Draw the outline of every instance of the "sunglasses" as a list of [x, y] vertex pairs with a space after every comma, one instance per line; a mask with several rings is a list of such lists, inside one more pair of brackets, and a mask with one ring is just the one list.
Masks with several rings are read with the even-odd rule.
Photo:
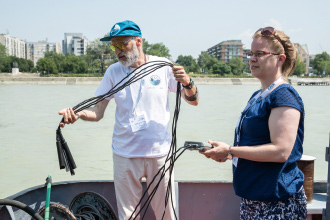
[[123, 51], [129, 42], [135, 38], [136, 37], [131, 37], [131, 38], [124, 42], [118, 43], [119, 44], [114, 44], [110, 45], [110, 47], [114, 52], [116, 48], [122, 51]]
[[284, 45], [282, 41], [278, 35], [275, 30], [275, 28], [271, 27], [264, 27], [266, 28], [261, 28], [256, 31], [255, 33], [258, 33], [256, 32], [261, 31], [261, 35], [266, 36], [271, 36], [271, 35], [275, 37], [282, 45], [284, 49], [285, 49]]
[[257, 51], [254, 53], [251, 51], [250, 51], [246, 53], [248, 59], [250, 59], [254, 56], [252, 55], [255, 55], [255, 57], [259, 58], [264, 56], [268, 54], [275, 55], [280, 55], [280, 53], [276, 53], [263, 51]]

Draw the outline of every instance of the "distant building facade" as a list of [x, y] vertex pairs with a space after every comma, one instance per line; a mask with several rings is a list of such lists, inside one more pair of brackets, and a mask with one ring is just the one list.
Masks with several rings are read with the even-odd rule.
[[247, 53], [251, 50], [249, 49], [243, 49], [243, 63], [249, 64], [249, 59], [247, 57]]
[[19, 58], [23, 58], [26, 59], [26, 42], [19, 39], [20, 38], [11, 37], [10, 35], [6, 34], [0, 34], [0, 43], [1, 43], [6, 47], [7, 51], [7, 55], [11, 56], [15, 56]]
[[87, 47], [89, 43], [87, 38], [82, 35], [84, 34], [80, 33], [65, 33], [64, 35], [64, 39], [62, 42], [62, 48], [63, 54], [72, 53], [70, 54], [75, 54], [76, 56], [80, 56], [86, 54]]
[[61, 45], [58, 43], [52, 43], [45, 41], [31, 42], [27, 43], [26, 52], [26, 58], [33, 61], [34, 65], [36, 66], [37, 61], [41, 58], [45, 58], [44, 57], [45, 52], [49, 52], [52, 51], [57, 53], [61, 53]]
[[210, 55], [214, 55], [217, 59], [222, 61], [226, 63], [227, 64], [229, 64], [230, 59], [234, 57], [238, 57], [242, 59], [243, 62], [243, 42], [242, 44], [241, 40], [227, 40], [229, 41], [224, 41], [208, 49], [207, 52]]
[[308, 73], [309, 65], [309, 54], [308, 50], [307, 45], [302, 45], [298, 43], [294, 43], [295, 47], [296, 47], [298, 52], [298, 56], [300, 60], [301, 61], [305, 63], [306, 68], [305, 73]]

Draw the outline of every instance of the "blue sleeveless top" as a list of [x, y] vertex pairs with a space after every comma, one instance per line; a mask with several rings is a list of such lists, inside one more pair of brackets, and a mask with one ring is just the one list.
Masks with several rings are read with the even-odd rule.
[[[271, 142], [268, 124], [269, 117], [272, 109], [277, 107], [286, 106], [295, 108], [300, 111], [301, 115], [295, 143], [291, 153], [287, 161], [283, 163], [267, 162], [259, 162], [238, 158], [237, 168], [233, 164], [233, 183], [236, 194], [241, 197], [252, 200], [269, 201], [277, 201], [287, 199], [300, 190], [304, 180], [304, 174], [297, 168], [296, 161], [300, 160], [303, 152], [304, 126], [304, 108], [302, 100], [296, 90], [291, 86], [287, 84], [281, 84], [271, 92], [268, 96], [256, 103], [246, 112], [241, 113], [246, 116], [241, 127], [239, 146], [252, 146], [266, 144]], [[234, 146], [237, 146], [236, 139], [236, 131], [235, 134]], [[251, 98], [256, 95], [259, 91], [253, 94]]]

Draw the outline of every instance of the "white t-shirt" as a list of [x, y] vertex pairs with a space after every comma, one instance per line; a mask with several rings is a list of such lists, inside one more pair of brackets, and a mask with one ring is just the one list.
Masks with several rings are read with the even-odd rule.
[[[171, 140], [171, 136], [169, 128], [170, 117], [169, 100], [168, 101], [169, 92], [176, 92], [177, 88], [177, 82], [174, 77], [171, 67], [165, 66], [153, 72], [119, 91], [107, 99], [114, 99], [116, 103], [115, 123], [113, 132], [112, 145], [113, 152], [118, 155], [129, 158], [142, 157], [147, 157], [151, 158], [163, 156], [167, 154], [170, 148]], [[105, 94], [114, 86], [135, 69], [123, 66], [118, 62], [108, 68], [95, 94], [96, 96]], [[136, 116], [142, 115], [145, 117], [146, 125], [144, 129], [133, 132], [130, 120]], [[153, 56], [149, 56], [149, 61], [170, 61], [164, 58]], [[123, 81], [124, 84], [128, 79]]]

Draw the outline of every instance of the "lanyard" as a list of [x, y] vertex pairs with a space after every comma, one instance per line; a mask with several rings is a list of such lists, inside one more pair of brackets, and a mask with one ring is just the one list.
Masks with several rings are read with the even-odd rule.
[[243, 122], [246, 117], [247, 114], [250, 109], [254, 104], [259, 102], [265, 97], [270, 94], [273, 88], [279, 83], [283, 81], [283, 77], [280, 77], [274, 82], [264, 91], [263, 92], [261, 91], [250, 100], [244, 109], [238, 121], [235, 129], [236, 133], [236, 145], [238, 146], [240, 139], [240, 135]]
[[[133, 115], [137, 116], [136, 112], [136, 108], [138, 104], [142, 97], [142, 88], [144, 85], [144, 79], [141, 79], [140, 84], [139, 90], [138, 92], [138, 96], [137, 96], [135, 104], [132, 105], [134, 105], [132, 109], [132, 113]], [[132, 99], [133, 101], [133, 96], [131, 88], [131, 86], [129, 86], [130, 91]], [[128, 69], [127, 75], [130, 74], [130, 70], [129, 67], [127, 67]], [[133, 102], [134, 104], [134, 101]]]

